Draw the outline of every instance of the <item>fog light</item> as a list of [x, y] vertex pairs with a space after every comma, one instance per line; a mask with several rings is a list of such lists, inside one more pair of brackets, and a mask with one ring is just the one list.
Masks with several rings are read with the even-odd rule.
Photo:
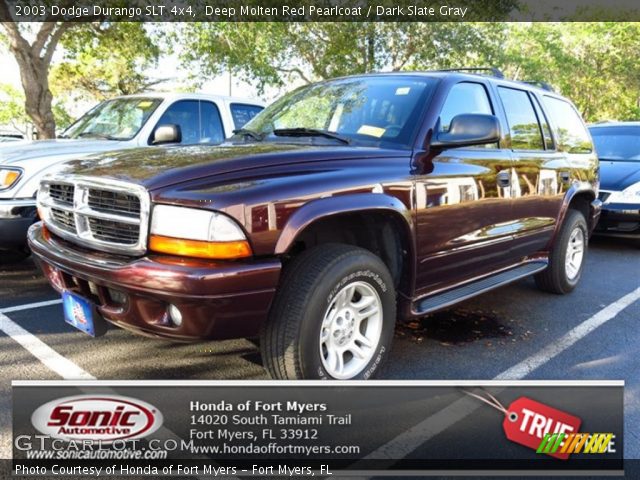
[[183, 319], [182, 314], [178, 308], [174, 305], [170, 305], [168, 310], [169, 312], [170, 317], [173, 324], [178, 327], [182, 325], [182, 323]]
[[120, 291], [109, 288], [108, 290], [109, 294], [110, 297], [113, 302], [121, 306], [125, 304], [127, 300], [127, 298], [126, 294]]

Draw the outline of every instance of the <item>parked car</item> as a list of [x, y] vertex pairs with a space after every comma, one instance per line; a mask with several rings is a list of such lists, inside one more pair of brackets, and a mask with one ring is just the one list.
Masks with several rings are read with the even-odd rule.
[[597, 222], [601, 202], [597, 199], [598, 163], [588, 131], [571, 102], [554, 93], [525, 84], [484, 75], [449, 72], [379, 74], [341, 78], [303, 87], [281, 98], [254, 118], [226, 144], [209, 148], [176, 148], [112, 153], [97, 160], [71, 162], [62, 173], [43, 180], [37, 199], [43, 221], [30, 228], [29, 242], [51, 284], [63, 295], [67, 321], [91, 335], [103, 332], [106, 321], [139, 334], [184, 341], [260, 336], [262, 358], [271, 377], [285, 379], [316, 378], [367, 379], [377, 372], [390, 351], [396, 318], [416, 318], [532, 274], [542, 289], [562, 295], [573, 290], [582, 276], [589, 234]]
[[614, 122], [592, 125], [590, 129], [600, 161], [600, 198], [603, 203], [602, 215], [596, 229], [596, 233], [604, 235], [631, 238], [636, 239], [640, 247], [640, 122]]
[[201, 94], [149, 94], [125, 96], [102, 102], [79, 119], [56, 140], [24, 142], [0, 146], [0, 249], [25, 249], [27, 228], [36, 221], [35, 197], [40, 181], [45, 174], [59, 170], [65, 161], [79, 158], [100, 152], [106, 152], [128, 148], [155, 146], [163, 144], [219, 144], [263, 108], [263, 103], [236, 98]]
[[0, 133], [0, 143], [11, 142], [19, 141], [24, 139], [24, 136], [20, 134], [10, 133]]

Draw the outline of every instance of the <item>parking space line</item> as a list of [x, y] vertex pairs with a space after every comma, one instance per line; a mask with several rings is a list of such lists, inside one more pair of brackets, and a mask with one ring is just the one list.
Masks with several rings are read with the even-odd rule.
[[45, 301], [15, 306], [10, 307], [0, 308], [0, 313], [5, 313], [3, 314], [14, 312], [27, 310], [37, 308], [55, 305], [63, 303], [61, 299], [57, 299], [55, 300]]
[[[465, 418], [479, 408], [481, 404], [472, 400], [467, 397], [463, 397], [417, 424], [367, 455], [364, 459], [394, 459], [403, 457], [448, 428]], [[637, 289], [604, 308], [559, 339], [521, 362], [495, 376], [492, 380], [520, 380], [570, 347], [596, 329], [617, 316], [623, 310], [640, 299], [640, 288]]]
[[562, 337], [556, 341], [550, 344], [538, 352], [496, 376], [494, 379], [499, 380], [519, 379], [523, 378], [567, 349], [596, 329], [617, 316], [623, 310], [635, 302], [640, 299], [640, 287], [609, 305], [585, 321], [575, 327]]
[[3, 313], [0, 312], [0, 330], [22, 346], [34, 356], [49, 369], [56, 373], [64, 379], [71, 379], [94, 380], [97, 379], [70, 360], [61, 355], [28, 331], [18, 325]]

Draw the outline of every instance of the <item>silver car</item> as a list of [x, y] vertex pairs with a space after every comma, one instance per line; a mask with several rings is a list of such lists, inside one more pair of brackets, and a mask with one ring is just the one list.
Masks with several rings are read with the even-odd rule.
[[165, 144], [195, 145], [200, 144], [219, 144], [265, 107], [260, 101], [204, 94], [150, 93], [115, 98], [101, 103], [84, 115], [72, 125], [56, 140], [9, 142], [0, 145], [0, 250], [25, 250], [27, 228], [37, 220], [35, 196], [42, 176], [59, 171], [65, 162], [93, 154], [129, 148], [154, 147]]

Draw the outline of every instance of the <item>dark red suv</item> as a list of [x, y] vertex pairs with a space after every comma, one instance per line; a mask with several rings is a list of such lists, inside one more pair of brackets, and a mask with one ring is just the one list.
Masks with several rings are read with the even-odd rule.
[[113, 153], [70, 163], [65, 171], [43, 182], [37, 199], [42, 222], [31, 227], [29, 243], [53, 286], [63, 294], [66, 321], [93, 335], [102, 333], [106, 321], [141, 334], [186, 341], [260, 336], [262, 359], [273, 378], [370, 378], [389, 354], [396, 320], [420, 316], [532, 274], [541, 288], [554, 293], [569, 293], [581, 278], [589, 235], [599, 218], [598, 163], [589, 134], [571, 102], [548, 90], [492, 76], [453, 72], [378, 74], [337, 79], [299, 88], [272, 104], [221, 147], [170, 147]]

